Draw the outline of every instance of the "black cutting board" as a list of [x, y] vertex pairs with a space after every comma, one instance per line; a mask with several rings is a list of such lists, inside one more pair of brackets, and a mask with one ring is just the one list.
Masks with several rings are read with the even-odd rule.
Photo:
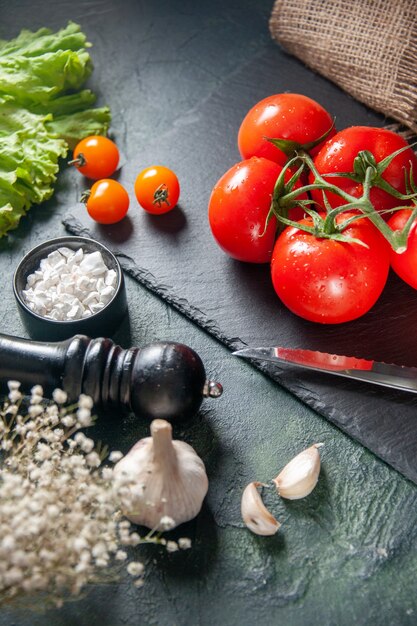
[[[303, 93], [317, 100], [335, 116], [337, 128], [360, 124], [381, 126], [385, 121], [271, 43], [258, 57], [237, 73], [198, 108], [181, 118], [175, 126], [151, 145], [141, 147], [134, 159], [129, 159], [120, 172], [119, 179], [129, 191], [132, 200], [128, 217], [118, 225], [102, 227], [92, 222], [81, 204], [74, 208], [65, 223], [67, 230], [76, 234], [88, 232], [114, 250], [127, 271], [230, 347], [277, 345], [308, 348], [408, 365], [417, 365], [417, 293], [394, 276], [390, 276], [386, 290], [372, 311], [359, 320], [341, 325], [319, 325], [304, 321], [286, 310], [273, 291], [268, 265], [249, 265], [232, 260], [219, 249], [212, 238], [207, 219], [207, 204], [212, 187], [219, 177], [239, 159], [236, 141], [239, 125], [247, 110], [261, 98], [283, 91]], [[260, 368], [309, 405], [417, 484], [417, 397], [406, 393], [288, 367], [283, 369], [268, 366]], [[165, 164], [177, 171], [181, 184], [180, 206], [165, 216], [151, 216], [139, 209], [133, 194], [133, 184], [137, 174], [142, 168], [155, 163]], [[262, 411], [262, 397], [258, 409]]]

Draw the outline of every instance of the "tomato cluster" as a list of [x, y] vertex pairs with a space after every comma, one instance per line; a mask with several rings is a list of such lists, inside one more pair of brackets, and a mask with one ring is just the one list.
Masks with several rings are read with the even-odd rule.
[[[88, 191], [83, 196], [89, 216], [100, 224], [113, 224], [119, 222], [126, 216], [129, 206], [129, 195], [125, 188], [116, 180], [109, 178], [118, 168], [120, 157], [119, 151], [115, 143], [107, 137], [101, 136], [89, 136], [78, 143], [73, 152], [73, 160], [69, 163], [75, 166], [84, 176], [96, 181]], [[170, 211], [177, 205], [180, 193], [178, 178], [170, 169], [164, 166], [155, 165], [147, 168], [138, 174], [134, 186], [134, 190], [138, 203], [147, 213], [160, 214]]]
[[208, 213], [210, 228], [217, 243], [229, 256], [240, 261], [270, 264], [273, 287], [281, 300], [293, 313], [313, 322], [333, 324], [351, 321], [365, 314], [375, 304], [386, 284], [390, 266], [410, 285], [417, 289], [417, 189], [412, 174], [417, 171], [417, 158], [408, 143], [399, 135], [386, 129], [361, 126], [347, 128], [337, 132], [330, 114], [314, 100], [299, 94], [277, 94], [260, 101], [245, 116], [238, 132], [238, 146], [242, 160], [231, 167], [214, 186], [209, 202]]

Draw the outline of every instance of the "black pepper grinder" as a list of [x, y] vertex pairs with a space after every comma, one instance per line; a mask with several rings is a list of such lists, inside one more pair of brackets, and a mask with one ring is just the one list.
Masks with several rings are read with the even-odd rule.
[[34, 384], [42, 385], [45, 395], [49, 395], [57, 387], [67, 392], [69, 401], [76, 401], [81, 393], [91, 396], [96, 406], [106, 408], [122, 408], [133, 411], [136, 415], [151, 420], [157, 418], [172, 420], [189, 418], [197, 412], [204, 397], [219, 397], [222, 392], [222, 385], [207, 380], [203, 363], [198, 354], [188, 346], [173, 342], [155, 342], [141, 348], [135, 347], [123, 349], [107, 338], [92, 339], [83, 335], [76, 335], [68, 340], [52, 343], [34, 341], [0, 334], [0, 384], [16, 379], [21, 383], [23, 391], [29, 391]]

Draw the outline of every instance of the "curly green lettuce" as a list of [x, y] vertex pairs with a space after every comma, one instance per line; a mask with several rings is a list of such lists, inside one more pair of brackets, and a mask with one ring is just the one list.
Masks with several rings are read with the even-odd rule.
[[87, 50], [90, 45], [78, 25], [71, 22], [66, 27], [55, 33], [46, 28], [33, 32], [24, 29], [15, 39], [8, 41], [0, 40], [0, 237], [17, 227], [21, 219], [33, 204], [39, 204], [52, 196], [59, 168], [59, 161], [81, 138], [94, 134], [106, 134], [110, 123], [110, 112], [108, 107], [93, 107], [97, 96], [91, 91], [82, 87], [94, 68]]

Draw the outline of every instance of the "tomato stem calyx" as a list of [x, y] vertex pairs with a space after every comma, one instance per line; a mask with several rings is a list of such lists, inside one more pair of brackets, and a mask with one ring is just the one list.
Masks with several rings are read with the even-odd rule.
[[68, 160], [68, 165], [72, 166], [81, 167], [85, 166], [87, 163], [85, 156], [81, 153], [79, 153], [76, 158], [69, 161]]
[[91, 190], [89, 189], [87, 189], [83, 191], [80, 198], [80, 202], [86, 204], [91, 194]]
[[325, 140], [335, 127], [335, 119], [333, 119], [332, 124], [328, 130], [315, 140], [303, 144], [293, 140], [283, 139], [264, 136], [264, 139], [268, 141], [274, 145], [291, 159], [296, 154], [302, 152], [309, 152]]
[[407, 172], [405, 172], [406, 182], [406, 187], [410, 192], [410, 187], [413, 191], [406, 194], [402, 194], [388, 183], [382, 176], [384, 172], [393, 160], [400, 154], [417, 144], [413, 144], [410, 146], [405, 146], [395, 151], [379, 162], [376, 162], [374, 155], [369, 151], [360, 151], [354, 160], [353, 168], [353, 172], [344, 172], [330, 173], [323, 175], [326, 179], [334, 177], [341, 178], [347, 178], [358, 183], [364, 183], [367, 174], [367, 170], [370, 168], [372, 172], [372, 186], [377, 187], [383, 190], [394, 197], [401, 200], [409, 200], [415, 198], [417, 189], [414, 182], [412, 168], [410, 165], [409, 179], [407, 179]]
[[168, 186], [164, 183], [160, 184], [155, 191], [154, 195], [153, 204], [155, 204], [159, 206], [159, 207], [164, 203], [168, 206], [170, 206], [170, 202], [168, 198], [169, 194]]

